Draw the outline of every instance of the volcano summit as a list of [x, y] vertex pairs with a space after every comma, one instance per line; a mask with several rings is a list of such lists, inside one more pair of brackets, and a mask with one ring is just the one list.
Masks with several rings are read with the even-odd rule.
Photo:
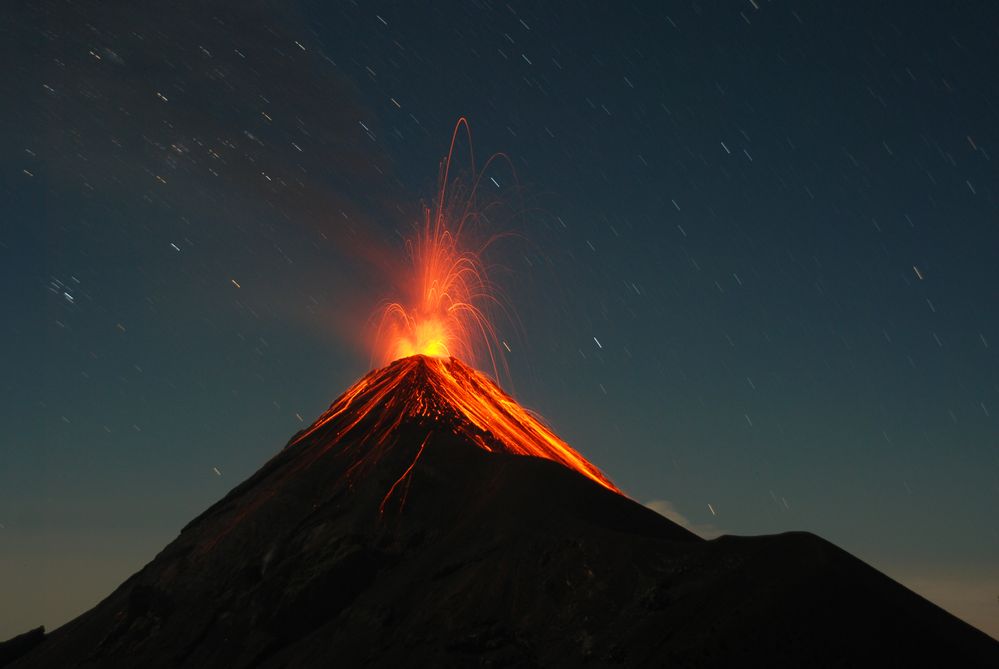
[[456, 360], [413, 356], [366, 375], [250, 478], [186, 526], [164, 550], [93, 609], [50, 634], [12, 664], [17, 667], [603, 666], [999, 666], [999, 644], [824, 540], [806, 533], [704, 540], [627, 498], [598, 470], [483, 375]]

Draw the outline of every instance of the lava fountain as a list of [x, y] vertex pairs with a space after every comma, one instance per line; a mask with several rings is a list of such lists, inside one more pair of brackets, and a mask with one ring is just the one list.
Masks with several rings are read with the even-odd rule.
[[[308, 451], [314, 459], [332, 451], [356, 458], [348, 471], [348, 480], [371, 470], [389, 454], [412, 450], [411, 461], [387, 492], [379, 510], [383, 512], [397, 490], [404, 501], [417, 461], [438, 435], [447, 432], [486, 452], [538, 457], [558, 462], [612, 491], [621, 492], [602, 472], [552, 432], [538, 416], [515, 402], [496, 382], [466, 363], [491, 367], [496, 377], [507, 367], [499, 349], [501, 343], [491, 317], [500, 314], [516, 325], [512, 311], [489, 278], [490, 267], [484, 260], [487, 249], [504, 235], [491, 234], [478, 246], [469, 242], [489, 220], [489, 211], [499, 204], [493, 197], [478, 197], [482, 174], [496, 158], [507, 160], [504, 154], [494, 154], [476, 174], [468, 121], [461, 117], [454, 128], [447, 156], [441, 161], [439, 189], [407, 247], [409, 263], [400, 301], [385, 301], [371, 318], [376, 325], [373, 360], [379, 366], [346, 391], [310, 427], [296, 435], [289, 447], [310, 443]], [[463, 130], [468, 141], [472, 177], [465, 183], [451, 175], [457, 140]], [[424, 434], [417, 440], [400, 440], [404, 425], [417, 425]]]
[[[483, 259], [488, 248], [505, 235], [490, 235], [477, 245], [470, 243], [476, 224], [487, 220], [489, 211], [496, 203], [481, 206], [478, 195], [482, 173], [475, 174], [474, 154], [469, 150], [472, 172], [468, 185], [452, 178], [451, 169], [459, 134], [463, 129], [471, 148], [471, 134], [467, 120], [463, 117], [456, 122], [447, 156], [441, 162], [439, 188], [435, 200], [425, 208], [423, 221], [406, 245], [410, 263], [404, 284], [405, 300], [384, 303], [376, 314], [377, 329], [373, 360], [382, 365], [414, 354], [436, 358], [455, 357], [474, 364], [489, 365], [497, 375], [503, 359], [498, 353], [500, 342], [490, 316], [499, 313], [508, 317], [512, 313], [489, 278], [489, 268]], [[504, 154], [494, 154], [482, 168], [483, 173], [496, 158], [505, 158]]]

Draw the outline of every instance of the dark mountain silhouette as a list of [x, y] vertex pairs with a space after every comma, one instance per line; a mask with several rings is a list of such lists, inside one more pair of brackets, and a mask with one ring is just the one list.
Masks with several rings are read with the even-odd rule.
[[19, 657], [25, 654], [34, 647], [45, 640], [45, 636], [44, 627], [40, 626], [20, 635], [14, 637], [4, 642], [0, 643], [0, 667], [4, 666]]
[[597, 469], [558, 439], [482, 375], [459, 362], [413, 357], [368, 374], [254, 475], [189, 524], [156, 558], [90, 611], [58, 629], [10, 665], [18, 668], [61, 667], [594, 666], [999, 666], [999, 644], [826, 541], [808, 533], [702, 539], [622, 495]]

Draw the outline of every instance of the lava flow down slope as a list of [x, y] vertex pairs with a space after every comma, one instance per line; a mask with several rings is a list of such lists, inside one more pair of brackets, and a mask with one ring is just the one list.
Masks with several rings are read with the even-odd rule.
[[999, 644], [829, 543], [809, 533], [704, 540], [626, 497], [599, 471], [481, 373], [456, 360], [415, 355], [367, 374], [250, 478], [187, 525], [173, 542], [93, 609], [48, 635], [10, 666], [37, 667], [618, 666], [859, 666], [999, 666]]

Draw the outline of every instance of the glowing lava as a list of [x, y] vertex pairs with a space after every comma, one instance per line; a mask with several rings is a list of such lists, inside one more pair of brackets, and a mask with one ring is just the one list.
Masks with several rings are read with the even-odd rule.
[[[488, 222], [486, 214], [496, 201], [477, 197], [480, 175], [474, 173], [474, 156], [468, 151], [474, 174], [466, 186], [449, 175], [460, 130], [464, 129], [471, 146], [468, 122], [462, 117], [455, 126], [448, 154], [441, 163], [439, 192], [432, 206], [425, 208], [423, 223], [407, 245], [411, 266], [403, 285], [405, 300], [385, 303], [376, 314], [375, 358], [386, 367], [369, 373], [345, 393], [319, 419], [292, 442], [292, 446], [307, 441], [315, 459], [331, 451], [353, 458], [347, 477], [370, 470], [393, 448], [412, 448], [413, 440], [399, 440], [403, 425], [425, 431], [414, 454], [407, 451], [408, 466], [389, 489], [380, 508], [382, 512], [398, 490], [404, 501], [415, 466], [426, 448], [432, 448], [434, 435], [447, 431], [486, 451], [539, 457], [558, 462], [613, 491], [620, 492], [607, 477], [503, 391], [491, 379], [460, 361], [489, 365], [498, 377], [503, 357], [497, 355], [499, 341], [489, 314], [499, 312], [509, 318], [510, 314], [490, 280], [483, 258], [487, 248], [501, 236], [493, 235], [477, 246], [468, 243], [469, 232], [476, 222]], [[483, 166], [484, 171], [494, 159], [506, 157], [497, 153]]]
[[308, 441], [316, 459], [331, 450], [356, 459], [351, 473], [360, 473], [376, 464], [396, 445], [404, 423], [422, 425], [427, 431], [410, 466], [388, 492], [386, 500], [410, 473], [416, 461], [438, 431], [447, 431], [486, 451], [540, 457], [557, 462], [616, 492], [621, 492], [602, 472], [558, 437], [534, 415], [515, 401], [486, 376], [456, 359], [416, 355], [395, 361], [387, 367], [370, 372], [342, 395], [314, 424], [297, 436], [290, 446]]
[[[440, 185], [435, 202], [424, 210], [424, 222], [407, 245], [411, 267], [404, 282], [405, 300], [387, 303], [380, 308], [376, 318], [378, 324], [375, 346], [375, 358], [381, 365], [413, 354], [439, 358], [457, 357], [471, 362], [490, 365], [498, 374], [498, 337], [489, 316], [490, 311], [507, 311], [489, 278], [482, 254], [502, 235], [493, 235], [477, 246], [468, 244], [469, 226], [484, 217], [485, 209], [477, 200], [479, 176], [473, 174], [469, 186], [449, 181], [451, 165], [459, 132], [463, 127], [471, 143], [467, 121], [462, 117], [455, 126], [448, 154], [441, 164]], [[497, 153], [490, 161], [503, 155]]]

